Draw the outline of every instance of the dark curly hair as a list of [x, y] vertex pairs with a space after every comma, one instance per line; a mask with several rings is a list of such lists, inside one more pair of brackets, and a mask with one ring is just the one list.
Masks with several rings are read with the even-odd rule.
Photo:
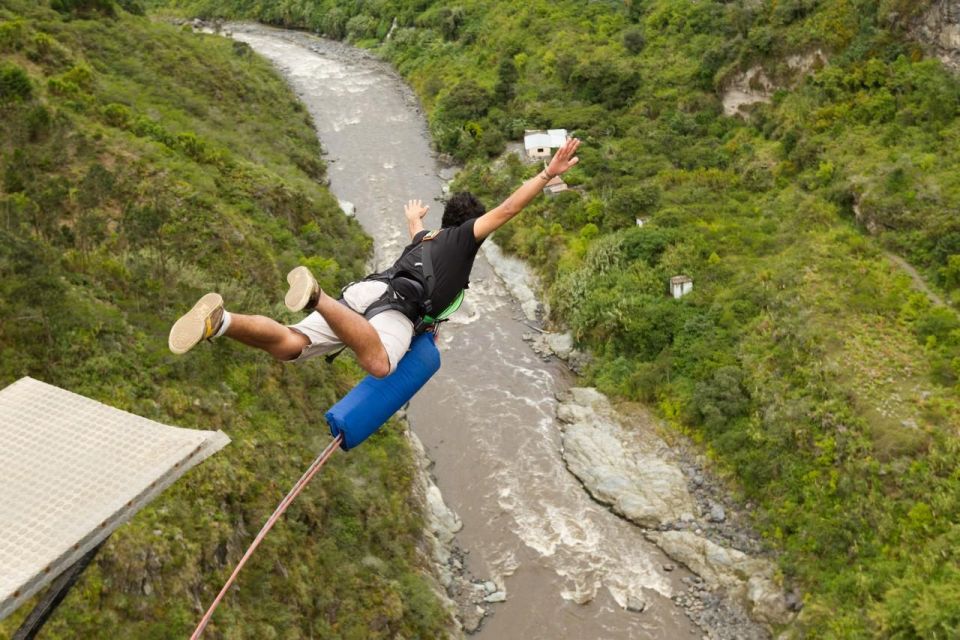
[[458, 226], [471, 219], [476, 218], [484, 214], [486, 210], [482, 203], [472, 194], [468, 192], [459, 192], [451, 196], [446, 203], [441, 224], [443, 228]]

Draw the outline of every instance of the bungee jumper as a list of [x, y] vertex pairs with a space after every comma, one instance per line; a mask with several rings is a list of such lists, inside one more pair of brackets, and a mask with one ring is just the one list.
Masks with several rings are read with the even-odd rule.
[[228, 312], [219, 293], [209, 292], [173, 324], [167, 340], [174, 354], [184, 354], [204, 340], [226, 337], [264, 351], [282, 362], [299, 362], [325, 354], [329, 360], [346, 347], [354, 352], [361, 367], [370, 374], [325, 414], [333, 439], [290, 490], [257, 534], [191, 635], [191, 640], [198, 640], [237, 576], [264, 537], [338, 447], [348, 451], [368, 438], [414, 395], [440, 369], [440, 356], [435, 343], [436, 327], [461, 304], [478, 248], [491, 233], [514, 218], [552, 179], [577, 165], [580, 140], [574, 138], [563, 143], [544, 170], [525, 182], [498, 206], [486, 213], [477, 198], [466, 192], [453, 195], [445, 206], [440, 230], [427, 232], [422, 221], [429, 208], [417, 200], [408, 201], [404, 209], [411, 241], [391, 268], [345, 286], [338, 300], [326, 294], [306, 267], [296, 267], [286, 276], [289, 286], [284, 302], [291, 311], [310, 310], [308, 317], [289, 327], [269, 318]]
[[168, 345], [174, 354], [184, 354], [202, 341], [225, 337], [264, 351], [280, 361], [299, 362], [347, 348], [353, 351], [360, 366], [375, 378], [386, 378], [396, 371], [414, 337], [432, 331], [463, 295], [479, 246], [494, 231], [514, 218], [542, 189], [547, 182], [577, 165], [580, 140], [571, 138], [560, 147], [544, 170], [523, 184], [498, 206], [488, 212], [471, 193], [457, 193], [447, 201], [439, 231], [427, 232], [421, 222], [429, 209], [418, 200], [409, 201], [404, 210], [411, 241], [391, 268], [343, 287], [339, 301], [324, 292], [306, 266], [295, 267], [287, 276], [289, 287], [284, 300], [291, 311], [311, 311], [302, 322], [287, 326], [267, 317], [228, 312], [219, 293], [208, 293], [172, 325]]

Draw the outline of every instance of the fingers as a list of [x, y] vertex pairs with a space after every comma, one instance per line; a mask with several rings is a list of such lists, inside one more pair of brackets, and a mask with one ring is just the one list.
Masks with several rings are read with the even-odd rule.
[[423, 205], [421, 200], [417, 199], [415, 200], [408, 200], [408, 201], [404, 209], [406, 214], [411, 215], [416, 215], [420, 218], [423, 218], [427, 213], [429, 209], [429, 205], [425, 206]]
[[581, 141], [577, 138], [569, 138], [560, 149], [557, 154], [562, 160], [566, 160], [574, 154], [579, 146]]
[[581, 144], [581, 140], [577, 138], [569, 138], [558, 150], [550, 164], [550, 169], [555, 173], [563, 173], [575, 165], [579, 162], [579, 158], [574, 155]]

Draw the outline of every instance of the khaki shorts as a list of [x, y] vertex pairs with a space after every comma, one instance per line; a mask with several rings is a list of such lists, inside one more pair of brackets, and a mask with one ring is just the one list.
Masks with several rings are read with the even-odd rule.
[[[394, 310], [388, 310], [378, 314], [369, 321], [377, 332], [387, 353], [390, 365], [390, 373], [394, 372], [400, 360], [408, 350], [414, 331], [413, 323], [401, 312]], [[314, 311], [299, 323], [288, 326], [308, 338], [310, 342], [292, 362], [297, 362], [338, 350], [344, 345], [325, 320], [318, 312]], [[361, 314], [386, 291], [386, 283], [375, 281], [361, 281], [348, 286], [343, 293], [343, 298], [350, 308]]]

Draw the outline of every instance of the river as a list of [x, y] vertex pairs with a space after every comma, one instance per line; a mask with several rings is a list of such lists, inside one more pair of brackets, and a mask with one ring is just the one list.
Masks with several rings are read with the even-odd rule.
[[[456, 543], [467, 553], [467, 570], [474, 576], [493, 579], [507, 591], [507, 602], [495, 605], [475, 637], [493, 640], [554, 638], [583, 639], [701, 638], [703, 634], [669, 598], [683, 589], [682, 578], [691, 576], [683, 570], [664, 571], [670, 561], [633, 526], [591, 500], [563, 463], [555, 414], [555, 394], [569, 386], [569, 373], [560, 364], [543, 362], [522, 339], [531, 322], [490, 264], [490, 248], [477, 258], [465, 306], [441, 331], [443, 369], [411, 403], [408, 420], [434, 462], [433, 474], [446, 502], [465, 523]], [[407, 240], [402, 204], [416, 197], [432, 204], [426, 227], [439, 227], [442, 189], [452, 171], [442, 168], [431, 148], [425, 119], [416, 97], [391, 66], [358, 49], [305, 34], [252, 25], [232, 26], [233, 34], [280, 68], [312, 115], [326, 155], [333, 194], [355, 205], [357, 218], [375, 241], [374, 268], [389, 266]], [[631, 595], [648, 603], [643, 613], [628, 611], [624, 606]]]

